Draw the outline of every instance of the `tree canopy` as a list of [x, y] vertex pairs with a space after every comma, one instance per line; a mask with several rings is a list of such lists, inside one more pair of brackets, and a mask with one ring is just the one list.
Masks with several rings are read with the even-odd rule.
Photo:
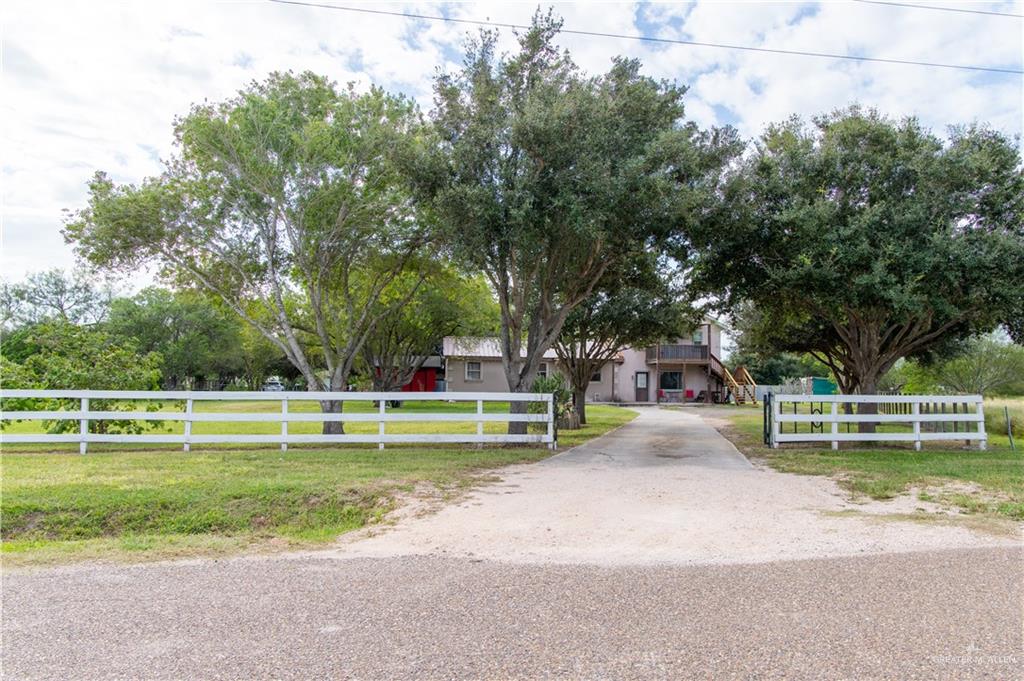
[[416, 271], [404, 273], [389, 292], [377, 302], [381, 309], [363, 347], [363, 367], [375, 391], [396, 391], [408, 384], [429, 357], [439, 354], [444, 336], [452, 335], [488, 335], [494, 333], [498, 316], [497, 307], [487, 283], [480, 276], [469, 276], [446, 264], [428, 266], [430, 272]]
[[875, 392], [879, 378], [903, 356], [924, 356], [957, 339], [988, 331], [1001, 323], [1017, 322], [1024, 299], [1024, 176], [1013, 140], [981, 126], [953, 129], [947, 144], [912, 119], [897, 121], [854, 107], [817, 118], [809, 128], [797, 118], [770, 127], [724, 187], [726, 200], [706, 220], [690, 223], [692, 294], [718, 296], [720, 306], [733, 313], [747, 303], [757, 310], [752, 332], [774, 349], [810, 353], [832, 369], [843, 392]]
[[114, 336], [134, 339], [141, 352], [157, 352], [163, 359], [164, 386], [168, 389], [186, 388], [190, 379], [217, 376], [232, 376], [242, 374], [245, 368], [241, 346], [240, 325], [233, 313], [218, 308], [207, 299], [192, 292], [173, 292], [159, 287], [148, 287], [132, 297], [115, 299], [111, 304], [111, 311], [105, 327]]
[[518, 52], [507, 56], [497, 55], [495, 33], [483, 32], [468, 44], [464, 68], [436, 79], [434, 120], [440, 151], [422, 184], [439, 216], [452, 252], [465, 265], [483, 272], [494, 290], [500, 307], [502, 361], [510, 391], [529, 390], [544, 352], [552, 346], [570, 312], [588, 298], [608, 267], [646, 248], [677, 247], [681, 224], [697, 218], [705, 201], [712, 201], [723, 161], [739, 149], [731, 130], [702, 133], [693, 123], [683, 123], [683, 87], [642, 76], [638, 61], [616, 58], [607, 74], [587, 77], [555, 43], [560, 23], [538, 12], [530, 29], [519, 36]]
[[586, 424], [586, 391], [593, 377], [626, 346], [643, 346], [678, 336], [699, 323], [699, 317], [693, 308], [684, 303], [678, 267], [670, 261], [653, 253], [643, 253], [608, 270], [591, 295], [570, 312], [554, 345], [556, 353], [566, 373], [573, 392], [573, 404], [581, 424]]
[[[102, 268], [129, 270], [145, 262], [156, 263], [166, 280], [212, 294], [276, 345], [302, 374], [311, 389], [343, 390], [361, 347], [374, 323], [374, 304], [429, 240], [429, 222], [411, 201], [399, 158], [408, 157], [420, 134], [421, 120], [412, 102], [374, 88], [364, 94], [336, 88], [329, 80], [312, 74], [275, 73], [222, 103], [197, 105], [174, 125], [178, 153], [167, 163], [165, 172], [138, 185], [117, 185], [101, 172], [91, 181], [89, 206], [71, 215], [63, 232], [84, 259]], [[324, 408], [341, 409], [338, 402]]]
[[21, 325], [29, 325], [48, 320], [60, 320], [74, 324], [90, 324], [102, 321], [106, 318], [114, 292], [111, 286], [103, 282], [99, 282], [86, 271], [78, 270], [70, 273], [58, 268], [32, 273], [22, 282], [12, 283], [4, 282], [0, 294], [2, 309], [0, 313], [0, 327], [7, 329]]
[[[159, 389], [161, 356], [155, 352], [141, 353], [132, 339], [119, 339], [98, 328], [77, 325], [62, 319], [53, 319], [32, 326], [32, 351], [18, 363], [5, 354], [0, 355], [0, 384], [9, 389], [28, 389], [153, 390]], [[154, 427], [157, 423], [116, 420], [90, 421], [91, 432], [139, 432], [144, 428]], [[94, 400], [92, 407], [100, 411], [117, 411], [132, 410], [133, 404], [109, 400]], [[64, 432], [78, 427], [78, 422], [71, 420], [58, 420], [47, 423], [53, 432]], [[32, 401], [17, 400], [20, 409], [33, 409]], [[76, 408], [78, 402], [63, 400], [63, 408]]]

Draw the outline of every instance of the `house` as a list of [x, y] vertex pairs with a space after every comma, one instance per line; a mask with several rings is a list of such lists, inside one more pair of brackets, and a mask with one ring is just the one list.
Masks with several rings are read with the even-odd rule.
[[615, 393], [616, 401], [632, 403], [670, 403], [723, 401], [726, 396], [725, 388], [728, 372], [721, 362], [722, 326], [714, 320], [707, 319], [688, 336], [670, 340], [644, 348], [627, 348], [622, 351], [616, 374]]
[[[726, 400], [727, 387], [733, 385], [732, 377], [721, 362], [722, 326], [715, 320], [707, 319], [687, 337], [674, 339], [649, 347], [626, 348], [593, 377], [586, 394], [587, 402], [616, 402], [646, 404]], [[498, 338], [446, 337], [443, 344], [446, 390], [460, 392], [503, 392], [509, 390], [502, 366], [500, 346]], [[543, 356], [540, 375], [558, 371], [559, 364], [554, 350], [549, 349]]]
[[[445, 385], [448, 392], [508, 392], [508, 385], [501, 359], [500, 340], [490, 337], [445, 337], [443, 341], [443, 351], [445, 362]], [[613, 368], [610, 363], [594, 376], [587, 392], [587, 400], [592, 402], [611, 401], [613, 390]], [[546, 376], [551, 372], [557, 372], [559, 363], [554, 349], [545, 352], [538, 372], [539, 376]]]

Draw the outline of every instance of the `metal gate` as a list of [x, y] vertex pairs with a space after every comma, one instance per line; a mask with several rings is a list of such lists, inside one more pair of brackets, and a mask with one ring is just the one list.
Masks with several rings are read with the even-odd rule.
[[773, 409], [773, 402], [774, 396], [772, 392], [768, 392], [764, 397], [763, 402], [763, 441], [766, 446], [772, 447], [772, 435], [774, 431], [772, 427]]

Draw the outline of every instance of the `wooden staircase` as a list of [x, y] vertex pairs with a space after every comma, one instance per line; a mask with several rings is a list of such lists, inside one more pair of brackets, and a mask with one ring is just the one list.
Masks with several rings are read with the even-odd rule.
[[711, 371], [721, 377], [726, 386], [727, 391], [724, 401], [728, 401], [730, 393], [737, 404], [744, 404], [748, 402], [757, 405], [756, 390], [756, 383], [745, 367], [740, 366], [732, 373], [715, 355], [711, 354], [709, 358]]

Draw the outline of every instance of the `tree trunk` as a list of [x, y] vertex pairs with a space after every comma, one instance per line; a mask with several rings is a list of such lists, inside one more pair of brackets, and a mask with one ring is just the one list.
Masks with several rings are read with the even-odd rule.
[[[320, 401], [321, 409], [322, 413], [343, 413], [343, 402], [339, 400], [327, 400], [325, 401]], [[324, 421], [322, 428], [322, 434], [344, 434], [344, 424], [340, 421]]]
[[[874, 372], [859, 375], [860, 394], [865, 395], [877, 395], [878, 374]], [[878, 407], [877, 403], [866, 403], [862, 402], [858, 404], [858, 414], [869, 415], [873, 415], [878, 413]], [[866, 423], [862, 422], [858, 424], [858, 432], [863, 433], [876, 433], [876, 423]]]
[[[329, 435], [340, 435], [345, 433], [343, 421], [324, 421], [322, 428], [322, 434]], [[339, 414], [343, 412], [343, 401], [339, 400], [324, 400], [320, 402], [322, 413], [332, 413]], [[331, 392], [343, 392], [347, 381], [347, 376], [333, 375], [330, 380], [329, 385], [323, 388]], [[309, 381], [307, 377], [308, 385], [313, 386], [318, 384], [317, 380]], [[317, 388], [310, 388], [314, 390]]]
[[574, 408], [578, 416], [580, 425], [584, 425], [587, 423], [586, 418], [586, 389], [580, 389], [578, 388], [574, 390], [573, 398], [574, 400]]
[[[536, 368], [529, 372], [525, 378], [519, 374], [518, 367], [513, 367], [512, 371], [507, 372], [506, 376], [509, 386], [509, 391], [513, 393], [520, 393], [527, 392], [531, 389], [536, 373]], [[508, 434], [526, 434], [528, 431], [528, 423], [524, 422], [509, 422], [508, 427]], [[524, 414], [528, 413], [529, 402], [513, 401], [510, 404], [509, 414]]]
[[[525, 422], [509, 422], [508, 427], [508, 434], [526, 434], [528, 430], [528, 424]], [[511, 414], [526, 414], [528, 411], [528, 403], [524, 402], [511, 402], [509, 412]]]

